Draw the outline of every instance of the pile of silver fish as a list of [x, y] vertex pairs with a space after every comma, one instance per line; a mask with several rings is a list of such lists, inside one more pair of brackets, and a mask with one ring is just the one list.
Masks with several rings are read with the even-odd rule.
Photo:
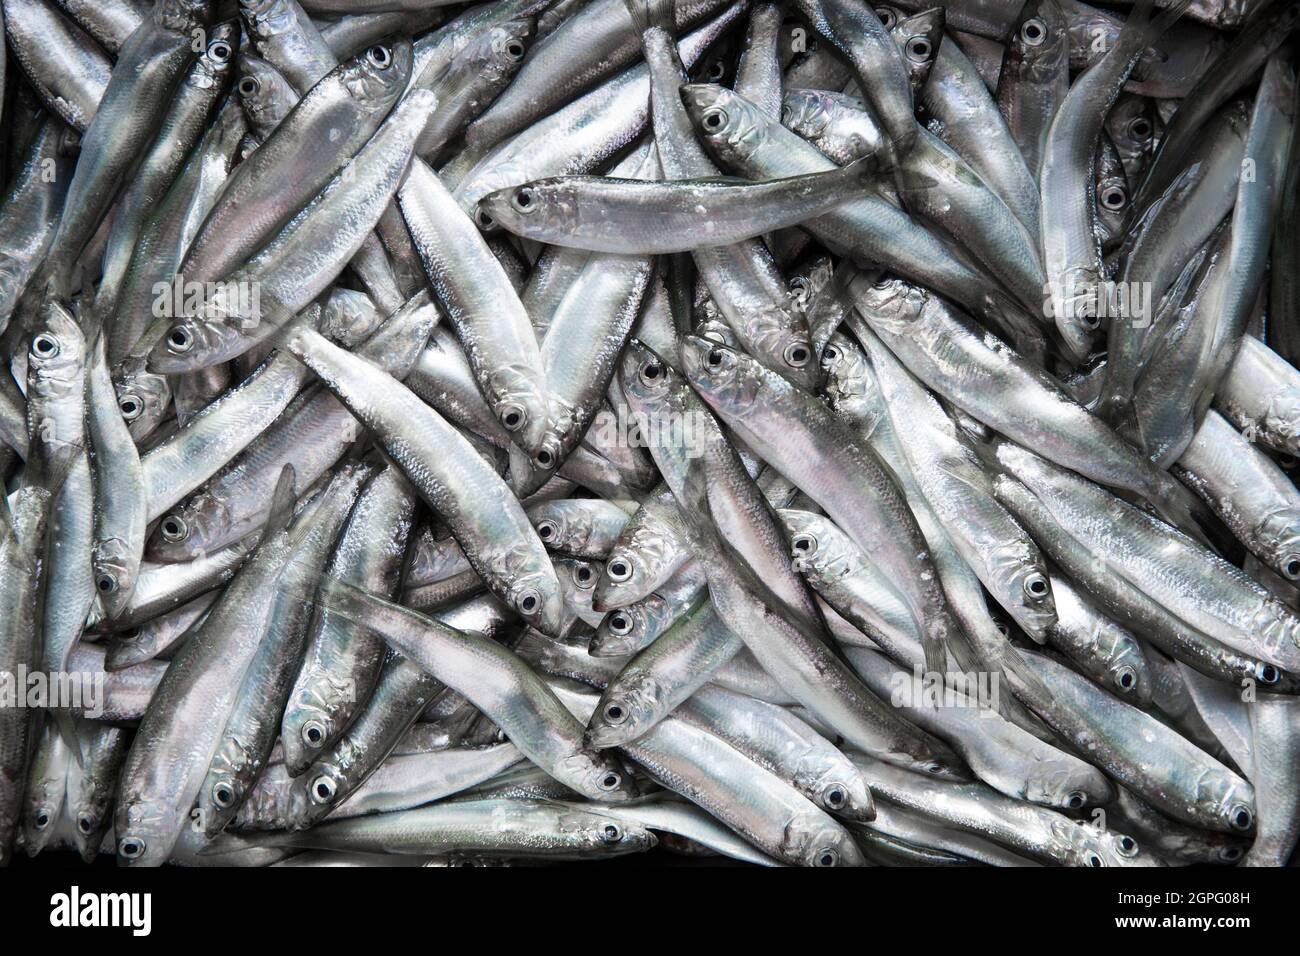
[[1296, 123], [1299, 0], [610, 0], [1, 0], [0, 481], [0, 863], [46, 850], [139, 866], [483, 866], [677, 855], [771, 866], [1286, 866], [1300, 838], [1300, 152]]

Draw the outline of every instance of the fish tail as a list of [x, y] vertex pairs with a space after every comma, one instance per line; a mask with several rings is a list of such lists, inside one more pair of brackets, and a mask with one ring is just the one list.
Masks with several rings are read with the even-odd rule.
[[671, 33], [675, 32], [674, 0], [623, 0], [632, 19], [634, 28], [638, 34], [655, 27], [663, 29]]

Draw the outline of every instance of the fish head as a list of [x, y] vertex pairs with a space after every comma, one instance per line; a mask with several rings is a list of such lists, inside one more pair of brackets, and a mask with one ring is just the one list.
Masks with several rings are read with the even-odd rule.
[[105, 658], [105, 670], [110, 673], [153, 659], [157, 652], [159, 622], [155, 620], [139, 625], [135, 625], [111, 632], [109, 643]]
[[643, 823], [609, 815], [584, 809], [580, 811], [562, 814], [559, 823], [560, 830], [581, 838], [580, 842], [590, 851], [619, 855], [626, 853], [646, 852], [656, 846], [659, 840]]
[[727, 418], [741, 418], [755, 406], [763, 388], [763, 370], [759, 363], [738, 349], [695, 335], [682, 338], [680, 348], [683, 371], [690, 384], [707, 403]]
[[856, 342], [842, 333], [836, 332], [831, 335], [822, 353], [821, 366], [824, 377], [823, 389], [833, 408], [837, 407], [844, 403], [870, 395], [876, 390], [876, 384], [866, 355]]
[[556, 438], [552, 430], [550, 404], [543, 377], [534, 368], [514, 365], [502, 365], [492, 369], [485, 382], [484, 397], [502, 426], [520, 448], [531, 455], [535, 466], [544, 470], [556, 467]]
[[582, 750], [560, 760], [556, 769], [563, 782], [590, 799], [602, 802], [620, 802], [632, 799], [639, 795], [632, 775], [616, 758], [612, 753], [596, 750]]
[[1065, 755], [1056, 758], [1036, 761], [1026, 780], [1026, 800], [1069, 811], [1078, 811], [1107, 804], [1114, 796], [1114, 790], [1104, 775], [1091, 765]]
[[192, 66], [184, 81], [187, 86], [196, 89], [216, 89], [224, 87], [236, 70], [239, 35], [237, 25], [233, 20], [217, 24], [210, 32], [207, 45]]
[[527, 513], [539, 538], [548, 550], [575, 553], [584, 552], [592, 540], [595, 528], [590, 517], [581, 507], [573, 507], [564, 502], [551, 500], [539, 502], [529, 507]]
[[395, 34], [380, 39], [337, 68], [343, 87], [358, 106], [366, 110], [387, 114], [407, 87], [413, 66], [413, 54], [410, 38]]
[[832, 121], [835, 101], [830, 91], [810, 89], [794, 89], [786, 91], [783, 98], [781, 119], [782, 125], [806, 139], [815, 140], [819, 138], [826, 132]]
[[897, 20], [890, 33], [900, 51], [914, 90], [918, 89], [924, 85], [935, 62], [943, 35], [946, 16], [944, 8], [938, 6]]
[[353, 680], [335, 676], [325, 669], [318, 672], [296, 691], [285, 711], [282, 721], [281, 743], [284, 754], [284, 764], [291, 774], [297, 775], [307, 770], [321, 752], [335, 737], [339, 718], [351, 712], [358, 696], [358, 688]]
[[1006, 63], [1013, 75], [1028, 83], [1042, 85], [1061, 79], [1068, 81], [1069, 25], [1058, 0], [1032, 0], [1023, 9], [1020, 20], [1007, 45]]
[[183, 819], [174, 819], [175, 815], [153, 799], [128, 791], [119, 802], [115, 810], [114, 825], [118, 866], [135, 867], [151, 867], [160, 866], [167, 861], [181, 831], [187, 822]]
[[1199, 806], [1219, 819], [1222, 831], [1243, 835], [1254, 833], [1257, 817], [1254, 789], [1248, 782], [1225, 768], [1217, 767], [1206, 770], [1197, 782], [1195, 795]]
[[103, 835], [107, 822], [104, 817], [106, 807], [103, 802], [88, 798], [79, 798], [70, 804], [70, 816], [74, 825], [74, 838], [79, 854], [86, 863], [93, 863], [98, 856], [103, 839]]
[[863, 277], [856, 278], [851, 285], [855, 305], [876, 331], [896, 335], [908, 335], [919, 329], [928, 301], [927, 291], [900, 278], [882, 274], [872, 281]]
[[152, 346], [148, 358], [148, 369], [156, 373], [174, 374], [204, 369], [232, 359], [246, 351], [254, 343], [242, 327], [251, 323], [255, 326], [259, 320], [251, 316], [227, 315], [221, 296], [209, 300], [195, 312], [173, 322], [162, 338]]
[[599, 625], [588, 649], [591, 655], [597, 657], [620, 657], [632, 654], [646, 646], [657, 634], [661, 633], [671, 615], [666, 602], [659, 595], [651, 594], [639, 602], [609, 611]]
[[876, 816], [875, 804], [866, 781], [860, 772], [841, 761], [829, 766], [826, 761], [815, 759], [806, 764], [796, 767], [794, 783], [797, 788], [823, 809], [835, 815], [862, 822], [874, 820]]
[[84, 373], [88, 359], [87, 343], [79, 325], [67, 306], [50, 295], [44, 302], [37, 325], [29, 340], [27, 386], [31, 401], [55, 402], [73, 397], [84, 385]]
[[813, 867], [830, 867], [863, 866], [865, 861], [849, 833], [820, 811], [813, 813], [797, 813], [787, 825], [783, 834], [781, 855], [784, 860], [800, 860], [803, 865]]
[[681, 379], [677, 372], [656, 353], [638, 340], [632, 338], [625, 347], [620, 366], [620, 381], [624, 393], [639, 421], [654, 420], [663, 415], [665, 411], [680, 411], [680, 408], [668, 408], [673, 405], [680, 406], [680, 401], [674, 401], [675, 396], [680, 398]]
[[587, 745], [599, 749], [617, 746], [637, 737], [661, 718], [667, 711], [666, 688], [646, 672], [634, 670], [620, 676], [603, 694], [589, 720], [585, 738]]
[[297, 101], [297, 95], [284, 77], [270, 64], [248, 51], [241, 51], [238, 57], [238, 78], [235, 89], [241, 105], [254, 129], [262, 136], [269, 135], [284, 116], [291, 112]]
[[698, 133], [710, 149], [726, 165], [742, 163], [751, 157], [768, 139], [766, 128], [772, 121], [754, 104], [733, 91], [714, 83], [688, 83], [681, 87], [680, 94]]
[[580, 225], [582, 208], [577, 184], [563, 178], [554, 178], [533, 181], [493, 191], [478, 201], [478, 219], [488, 221], [515, 234], [544, 241], [564, 235]]
[[1051, 579], [1040, 551], [1027, 539], [1012, 541], [986, 553], [986, 566], [992, 579], [990, 583], [997, 589], [999, 599], [1026, 631], [1041, 639], [1058, 620]]
[[134, 590], [139, 570], [139, 557], [127, 542], [118, 537], [97, 540], [91, 554], [95, 589], [104, 607], [106, 619], [110, 621], [116, 619], [126, 607]]
[[861, 556], [844, 533], [827, 518], [814, 513], [797, 509], [779, 509], [778, 515], [783, 525], [790, 545], [791, 565], [798, 572], [822, 582], [829, 583], [853, 571], [857, 566]]
[[146, 555], [152, 560], [164, 563], [176, 563], [200, 558], [217, 550], [225, 544], [233, 519], [229, 506], [225, 499], [210, 489], [204, 489], [163, 515], [148, 542]]
[[543, 633], [554, 636], [561, 634], [565, 618], [565, 609], [563, 592], [554, 567], [549, 560], [536, 561], [532, 547], [522, 546], [511, 551], [506, 558], [507, 574], [502, 578], [510, 581], [508, 603], [524, 621]]
[[535, 35], [535, 20], [530, 17], [521, 17], [493, 24], [490, 29], [477, 32], [463, 56], [472, 64], [472, 72], [486, 78], [493, 88], [509, 80], [520, 67]]
[[114, 376], [114, 384], [119, 410], [127, 424], [132, 437], [137, 443], [148, 437], [163, 420], [171, 403], [171, 388], [166, 376], [149, 370], [144, 356], [136, 356], [127, 359], [117, 370]]

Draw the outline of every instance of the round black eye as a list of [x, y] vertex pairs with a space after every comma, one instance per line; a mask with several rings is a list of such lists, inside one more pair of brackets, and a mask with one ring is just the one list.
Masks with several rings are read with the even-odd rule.
[[1091, 308], [1085, 307], [1085, 309], [1079, 313], [1079, 319], [1086, 330], [1096, 330], [1100, 325], [1100, 319]]
[[543, 520], [537, 524], [537, 530], [539, 538], [544, 542], [552, 540], [558, 533], [558, 528], [555, 523], [549, 520]]
[[715, 82], [719, 82], [725, 74], [725, 64], [720, 60], [714, 62], [710, 67], [708, 74], [711, 81]]
[[718, 348], [712, 348], [709, 352], [706, 358], [707, 365], [711, 368], [718, 368], [722, 366], [724, 357], [724, 353], [722, 349]]
[[392, 58], [391, 51], [386, 47], [381, 45], [377, 45], [370, 48], [367, 52], [367, 60], [376, 68], [382, 70], [387, 69], [392, 63]]
[[783, 356], [787, 364], [795, 368], [802, 368], [808, 363], [810, 356], [810, 351], [807, 346], [795, 343], [787, 347]]
[[44, 829], [50, 824], [50, 816], [47, 810], [39, 810], [35, 816], [34, 820], [34, 824], [37, 829]]
[[1132, 838], [1126, 835], [1120, 835], [1117, 840], [1117, 847], [1121, 853], [1127, 856], [1131, 856], [1136, 854], [1138, 850], [1138, 845]]
[[536, 454], [533, 460], [535, 465], [542, 469], [549, 469], [555, 464], [555, 457], [553, 453], [547, 449], [541, 449]]
[[818, 544], [816, 539], [813, 535], [806, 533], [798, 533], [792, 539], [792, 549], [800, 555], [807, 556], [816, 552]]
[[1256, 675], [1259, 681], [1266, 684], [1272, 684], [1278, 682], [1281, 675], [1279, 669], [1267, 662], [1259, 662], [1256, 668]]
[[1088, 867], [1099, 868], [1104, 866], [1104, 862], [1100, 856], [1094, 852], [1091, 852], [1086, 855], [1085, 860]]
[[186, 522], [177, 515], [169, 515], [163, 519], [160, 525], [160, 531], [164, 539], [174, 543], [182, 540], [188, 535], [188, 528]]
[[1041, 598], [1046, 596], [1050, 590], [1050, 586], [1046, 578], [1039, 574], [1032, 574], [1025, 578], [1024, 587], [1026, 594], [1032, 598]]
[[914, 37], [906, 43], [905, 52], [909, 58], [916, 62], [923, 62], [928, 59], [932, 51], [932, 47], [929, 41], [922, 37]]
[[1086, 799], [1086, 795], [1081, 791], [1074, 791], [1068, 795], [1066, 802], [1066, 806], [1072, 809], [1080, 809], [1085, 805]]
[[1121, 209], [1126, 205], [1127, 199], [1126, 191], [1118, 187], [1110, 187], [1103, 192], [1102, 197], [1102, 202], [1105, 207], [1113, 211]]
[[118, 583], [115, 577], [107, 573], [102, 573], [96, 577], [95, 585], [98, 591], [103, 594], [110, 594], [116, 591], [118, 587]]
[[837, 865], [839, 860], [839, 855], [834, 849], [827, 849], [819, 852], [816, 858], [816, 864], [820, 867], [833, 867]]
[[532, 190], [527, 187], [521, 187], [515, 191], [512, 197], [512, 206], [518, 211], [522, 213], [528, 213], [536, 208], [535, 198]]
[[630, 632], [633, 626], [630, 618], [625, 614], [621, 612], [615, 612], [609, 619], [609, 627], [610, 631], [618, 635], [624, 635]]
[[648, 383], [652, 383], [660, 379], [663, 374], [663, 368], [658, 362], [650, 361], [641, 370], [640, 376], [642, 380]]
[[1130, 133], [1135, 139], [1140, 141], [1145, 140], [1150, 137], [1153, 131], [1151, 122], [1143, 117], [1138, 117], [1131, 121], [1129, 128]]
[[314, 748], [319, 747], [324, 741], [326, 734], [326, 730], [324, 726], [320, 721], [314, 720], [310, 720], [304, 724], [301, 730], [301, 737], [306, 744]]
[[608, 722], [615, 724], [623, 722], [627, 716], [627, 712], [620, 704], [614, 703], [609, 703], [604, 710], [604, 715]]
[[133, 395], [128, 394], [123, 396], [119, 399], [119, 409], [124, 419], [128, 421], [131, 421], [139, 417], [143, 410], [143, 404]]
[[1221, 859], [1227, 862], [1234, 862], [1239, 859], [1244, 854], [1240, 846], [1230, 845], [1222, 848], [1219, 855]]
[[252, 76], [248, 76], [241, 79], [238, 88], [238, 92], [243, 96], [247, 98], [252, 98], [259, 94], [261, 89], [261, 84], [259, 80]]
[[1023, 41], [1030, 46], [1039, 46], [1046, 39], [1047, 31], [1045, 22], [1038, 18], [1031, 18], [1022, 25], [1020, 34]]
[[331, 801], [337, 793], [337, 786], [335, 782], [327, 776], [322, 775], [316, 779], [312, 785], [312, 793], [313, 797], [317, 802], [322, 803]]
[[215, 785], [212, 792], [213, 801], [221, 808], [227, 808], [233, 804], [235, 799], [234, 789], [228, 784], [223, 782]]
[[120, 855], [127, 860], [132, 860], [137, 859], [143, 855], [145, 851], [145, 846], [144, 841], [133, 837], [123, 837], [118, 844], [118, 850]]
[[170, 349], [175, 352], [182, 353], [188, 351], [193, 345], [193, 338], [192, 334], [187, 328], [177, 326], [173, 329], [168, 336], [168, 344]]
[[839, 350], [834, 345], [828, 345], [823, 352], [823, 358], [829, 362], [837, 362], [840, 356]]
[[78, 819], [77, 824], [79, 832], [89, 835], [94, 829], [94, 819], [86, 815], [82, 815]]
[[1247, 807], [1238, 805], [1232, 812], [1230, 819], [1231, 825], [1236, 829], [1244, 831], [1250, 829], [1253, 825], [1253, 814]]
[[622, 830], [616, 825], [611, 823], [604, 826], [601, 832], [602, 839], [608, 843], [615, 843], [622, 839]]
[[608, 577], [616, 583], [621, 583], [629, 579], [632, 575], [632, 568], [630, 563], [625, 559], [616, 559], [608, 564], [606, 570]]
[[622, 781], [621, 775], [611, 771], [606, 773], [599, 781], [599, 788], [605, 791], [612, 791], [619, 787]]
[[513, 60], [521, 59], [525, 53], [525, 46], [518, 40], [512, 40], [505, 43], [504, 50], [507, 56]]
[[1300, 578], [1300, 556], [1289, 555], [1282, 566], [1283, 573], [1288, 579], [1295, 580]]
[[31, 349], [33, 354], [41, 358], [51, 358], [59, 354], [61, 347], [58, 339], [53, 335], [46, 333], [41, 333], [33, 337]]
[[504, 427], [509, 431], [513, 431], [517, 430], [523, 426], [525, 422], [525, 413], [521, 407], [514, 405], [505, 405], [500, 412], [500, 419]]
[[585, 584], [591, 581], [593, 573], [589, 565], [584, 564], [577, 567], [575, 574], [577, 581], [581, 584]]
[[1137, 676], [1133, 668], [1127, 666], [1120, 669], [1117, 676], [1117, 681], [1120, 687], [1125, 690], [1130, 690], [1137, 684]]
[[231, 49], [229, 45], [223, 41], [214, 41], [208, 48], [208, 53], [211, 58], [218, 63], [224, 63], [228, 61], [231, 55]]
[[520, 602], [520, 608], [526, 613], [530, 613], [534, 611], [538, 604], [538, 600], [535, 596], [530, 594], [522, 598]]
[[835, 809], [842, 807], [845, 803], [847, 798], [843, 790], [837, 787], [833, 787], [825, 793], [825, 801], [828, 807]]
[[875, 12], [884, 27], [888, 30], [893, 28], [897, 21], [896, 15], [892, 9], [886, 8], [877, 8]]
[[480, 208], [475, 210], [474, 219], [481, 230], [486, 231], [494, 230], [496, 227], [495, 219], [489, 214]]
[[724, 111], [715, 109], [706, 112], [702, 118], [702, 124], [707, 131], [714, 132], [719, 131], [725, 127], [727, 122], [727, 116]]

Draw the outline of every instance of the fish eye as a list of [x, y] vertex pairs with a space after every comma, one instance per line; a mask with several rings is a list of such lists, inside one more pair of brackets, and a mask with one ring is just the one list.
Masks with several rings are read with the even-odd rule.
[[706, 131], [715, 133], [720, 131], [725, 128], [728, 122], [728, 118], [726, 112], [719, 108], [713, 108], [706, 111], [703, 115], [701, 120], [701, 124]]
[[507, 56], [512, 60], [521, 60], [525, 53], [525, 48], [522, 42], [517, 39], [512, 39], [505, 44], [503, 49]]
[[616, 790], [622, 784], [622, 775], [614, 771], [606, 771], [597, 784], [602, 791], [608, 792]]
[[1129, 125], [1129, 132], [1132, 137], [1139, 141], [1143, 141], [1149, 138], [1153, 131], [1151, 122], [1147, 118], [1139, 116], [1134, 118]]
[[126, 630], [119, 632], [115, 635], [120, 642], [131, 643], [139, 639], [142, 632], [139, 627], [133, 627]]
[[160, 524], [160, 532], [164, 540], [173, 543], [183, 541], [188, 535], [188, 526], [184, 519], [177, 515], [167, 515]]
[[783, 358], [786, 363], [792, 367], [797, 368], [802, 368], [807, 365], [811, 355], [810, 350], [806, 345], [798, 343], [793, 343], [786, 348], [783, 354]]
[[1086, 802], [1086, 794], [1080, 790], [1070, 792], [1066, 799], [1065, 804], [1069, 809], [1079, 809], [1083, 808]]
[[941, 763], [936, 762], [932, 762], [925, 767], [927, 772], [932, 775], [943, 775], [945, 768]]
[[233, 789], [228, 782], [219, 782], [213, 786], [212, 797], [215, 804], [219, 807], [225, 809], [233, 805], [235, 798], [235, 794]]
[[1137, 685], [1137, 675], [1135, 670], [1132, 666], [1124, 665], [1116, 671], [1116, 681], [1118, 685], [1122, 690], [1127, 691], [1131, 690]]
[[51, 816], [49, 810], [45, 808], [40, 808], [35, 814], [33, 822], [35, 829], [42, 830], [48, 827], [51, 820]]
[[606, 567], [606, 574], [610, 580], [616, 583], [621, 583], [625, 582], [631, 578], [633, 574], [633, 565], [629, 559], [621, 557], [610, 561]]
[[371, 65], [380, 70], [386, 70], [392, 63], [392, 55], [390, 50], [386, 46], [380, 45], [375, 45], [368, 50], [366, 56]]
[[528, 615], [535, 613], [541, 604], [541, 595], [534, 589], [528, 589], [521, 594], [518, 600], [518, 608], [523, 614]]
[[86, 814], [83, 814], [78, 817], [77, 824], [78, 830], [83, 834], [89, 835], [93, 831], [95, 824], [94, 818]]
[[708, 78], [714, 82], [719, 82], [724, 77], [726, 70], [725, 64], [720, 60], [715, 60], [711, 65], [708, 72]]
[[1266, 684], [1273, 684], [1279, 681], [1281, 675], [1279, 669], [1270, 663], [1262, 661], [1257, 663], [1255, 670], [1256, 676], [1259, 681]]
[[621, 828], [613, 823], [607, 823], [602, 828], [600, 834], [602, 840], [607, 843], [611, 844], [619, 842], [622, 838], [623, 834]]
[[1104, 191], [1101, 198], [1103, 206], [1112, 211], [1117, 211], [1123, 208], [1127, 202], [1127, 195], [1124, 189], [1118, 186], [1111, 186]]
[[926, 61], [930, 57], [932, 50], [932, 46], [929, 40], [924, 37], [913, 37], [907, 43], [905, 47], [905, 52], [908, 58], [918, 63]]
[[631, 632], [633, 628], [632, 618], [622, 611], [615, 611], [609, 618], [609, 630], [616, 635], [623, 636]]
[[544, 519], [535, 526], [539, 537], [544, 542], [548, 542], [559, 536], [559, 527], [552, 519]]
[[1282, 563], [1281, 568], [1284, 576], [1291, 580], [1300, 579], [1300, 555], [1294, 554], [1288, 554]]
[[638, 377], [641, 382], [648, 386], [653, 386], [661, 383], [665, 379], [664, 368], [658, 361], [651, 360], [641, 367], [638, 373]]
[[716, 369], [721, 368], [724, 363], [725, 354], [725, 350], [721, 348], [715, 347], [711, 349], [706, 357], [706, 364], [712, 369]]
[[143, 402], [135, 395], [128, 393], [119, 398], [119, 409], [124, 420], [128, 421], [133, 421], [141, 415], [143, 411]]
[[839, 855], [838, 851], [832, 848], [826, 848], [818, 851], [815, 857], [815, 865], [818, 867], [833, 867], [839, 864]]
[[555, 462], [555, 454], [547, 448], [543, 448], [536, 453], [532, 460], [534, 465], [540, 469], [544, 470], [548, 470], [554, 466]]
[[321, 721], [313, 719], [306, 722], [301, 728], [300, 735], [306, 745], [313, 748], [318, 748], [324, 743], [327, 733], [325, 726]]
[[517, 211], [524, 214], [528, 214], [535, 210], [537, 206], [533, 192], [530, 188], [525, 186], [516, 189], [511, 198], [511, 205]]
[[174, 353], [183, 353], [189, 351], [193, 345], [193, 336], [191, 332], [183, 326], [177, 326], [172, 329], [167, 338], [168, 346]]
[[474, 219], [481, 231], [490, 231], [495, 230], [497, 225], [495, 219], [480, 207], [476, 207], [474, 214]]
[[847, 803], [847, 794], [844, 788], [838, 784], [830, 784], [825, 790], [823, 794], [823, 801], [827, 808], [831, 810], [838, 810], [844, 807]]
[[1235, 845], [1225, 845], [1219, 850], [1218, 855], [1220, 859], [1226, 862], [1235, 862], [1241, 858], [1243, 854], [1242, 847]]
[[57, 337], [49, 333], [41, 332], [32, 339], [31, 351], [34, 356], [43, 359], [48, 359], [57, 356], [61, 350], [61, 345]]
[[141, 838], [127, 836], [120, 839], [118, 843], [118, 852], [124, 859], [133, 860], [140, 858], [144, 854], [146, 847], [144, 842]]
[[808, 532], [800, 532], [793, 536], [791, 543], [793, 552], [798, 556], [803, 557], [810, 557], [816, 554], [818, 549], [818, 540], [814, 535]]
[[246, 98], [251, 98], [257, 96], [261, 90], [261, 82], [255, 76], [246, 76], [240, 80], [238, 87], [238, 91], [240, 95]]
[[331, 802], [337, 793], [337, 783], [327, 775], [322, 774], [311, 783], [310, 793], [313, 801], [320, 805]]
[[583, 563], [576, 566], [574, 572], [574, 580], [581, 588], [587, 588], [591, 586], [594, 578], [594, 574], [590, 564]]
[[1230, 812], [1230, 823], [1233, 828], [1242, 831], [1250, 830], [1254, 824], [1254, 818], [1253, 813], [1250, 808], [1242, 804], [1236, 804]]
[[627, 719], [628, 713], [625, 707], [616, 701], [613, 701], [606, 705], [603, 711], [604, 716], [607, 722], [611, 724], [621, 724]]
[[1095, 868], [1105, 867], [1104, 861], [1100, 855], [1095, 852], [1090, 851], [1085, 856], [1085, 862], [1087, 866]]
[[895, 12], [891, 9], [887, 7], [876, 8], [875, 12], [882, 24], [887, 30], [891, 29], [896, 25], [897, 19]]
[[1137, 855], [1139, 847], [1136, 841], [1128, 835], [1121, 834], [1116, 837], [1116, 847], [1118, 852], [1125, 857], [1133, 857]]
[[518, 404], [510, 403], [500, 407], [499, 418], [504, 428], [508, 431], [516, 431], [523, 427], [527, 419], [526, 411]]
[[1021, 38], [1026, 45], [1033, 47], [1039, 46], [1046, 40], [1048, 33], [1047, 25], [1041, 18], [1033, 17], [1026, 21], [1022, 26], [1020, 32]]
[[823, 361], [829, 363], [837, 363], [840, 357], [840, 353], [838, 348], [833, 345], [827, 345], [823, 352]]
[[881, 275], [873, 284], [873, 288], [877, 290], [886, 290], [890, 288], [892, 284], [892, 280], [889, 277]]
[[95, 585], [100, 594], [112, 594], [118, 590], [118, 582], [115, 576], [104, 571], [95, 578]]
[[1023, 588], [1027, 596], [1033, 599], [1041, 599], [1047, 596], [1050, 592], [1050, 584], [1047, 578], [1043, 575], [1039, 573], [1032, 573], [1025, 577], [1023, 584]]
[[219, 40], [211, 43], [208, 47], [207, 52], [210, 58], [219, 64], [223, 64], [229, 60], [232, 53], [230, 45], [224, 41]]

